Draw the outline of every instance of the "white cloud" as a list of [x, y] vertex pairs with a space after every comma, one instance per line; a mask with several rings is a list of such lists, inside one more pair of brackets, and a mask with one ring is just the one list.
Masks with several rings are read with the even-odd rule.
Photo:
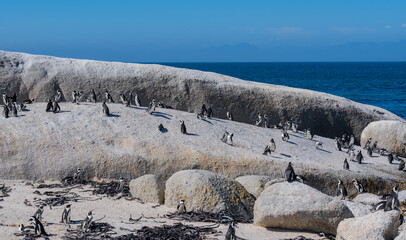
[[386, 25], [385, 28], [387, 29], [391, 29], [393, 27], [390, 25]]
[[406, 28], [406, 24], [402, 24], [402, 28]]

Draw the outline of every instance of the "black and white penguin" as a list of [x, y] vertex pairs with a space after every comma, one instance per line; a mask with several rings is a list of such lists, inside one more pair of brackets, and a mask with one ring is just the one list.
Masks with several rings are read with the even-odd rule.
[[345, 170], [349, 170], [349, 164], [347, 160], [347, 158], [345, 158], [343, 165], [343, 169]]
[[10, 117], [9, 116], [9, 110], [7, 106], [5, 105], [4, 104], [3, 111], [3, 116], [6, 118]]
[[150, 101], [150, 103], [147, 109], [146, 109], [149, 114], [151, 114], [155, 111], [156, 105], [156, 103], [154, 99], [153, 99], [151, 103]]
[[141, 107], [141, 101], [137, 94], [135, 94], [134, 99], [135, 104], [137, 107]]
[[338, 151], [341, 151], [341, 143], [339, 141], [337, 137], [335, 139], [335, 146]]
[[97, 102], [97, 99], [96, 94], [94, 90], [95, 89], [91, 89], [91, 92], [89, 98], [90, 102], [95, 103]]
[[119, 94], [120, 99], [123, 104], [127, 104], [127, 100], [126, 96], [122, 93]]
[[356, 156], [356, 160], [358, 164], [361, 164], [363, 160], [363, 156], [360, 150], [359, 150], [357, 155]]
[[316, 141], [315, 146], [316, 149], [318, 150], [322, 148], [323, 146], [322, 142], [320, 141]]
[[110, 103], [114, 103], [114, 101], [112, 97], [106, 89], [105, 92], [105, 97], [106, 101], [108, 101]]
[[227, 111], [226, 115], [227, 115], [228, 120], [233, 121], [233, 114], [232, 116], [231, 112]]
[[52, 111], [52, 108], [53, 104], [52, 99], [49, 99], [49, 100], [46, 107], [46, 112], [48, 112]]
[[203, 104], [201, 108], [200, 114], [202, 115], [206, 115], [207, 113], [207, 109], [205, 104]]
[[282, 140], [286, 142], [289, 141], [290, 136], [289, 135], [285, 129], [282, 129], [282, 133], [281, 137], [282, 135]]
[[35, 231], [34, 226], [24, 226], [23, 224], [19, 224], [19, 228], [18, 229], [22, 235], [28, 235], [30, 236], [32, 231]]
[[392, 153], [389, 153], [388, 156], [388, 160], [391, 165], [392, 163], [394, 158]]
[[77, 101], [77, 97], [78, 95], [76, 91], [75, 90], [73, 91], [71, 97], [72, 95], [72, 103], [76, 103]]
[[268, 153], [271, 154], [271, 153], [276, 151], [276, 145], [273, 138], [272, 138], [268, 144], [265, 148], [264, 153], [263, 151], [263, 155], [267, 155]]
[[398, 193], [398, 187], [395, 185], [392, 190], [390, 194], [386, 194], [382, 196], [383, 201], [382, 201], [378, 203], [373, 206], [373, 210], [379, 210], [384, 209], [384, 211], [388, 211], [396, 209], [397, 206], [399, 206]]
[[297, 133], [298, 131], [298, 124], [292, 122], [292, 129], [291, 127], [292, 132]]
[[213, 117], [213, 111], [211, 107], [210, 105], [207, 111], [207, 116], [206, 114], [207, 118], [209, 118], [209, 119]]
[[25, 99], [27, 100], [23, 100], [22, 103], [25, 104], [31, 104], [36, 100], [34, 99]]
[[93, 216], [92, 211], [89, 211], [87, 216], [86, 217], [83, 221], [81, 225], [82, 231], [85, 232], [87, 231], [90, 226], [91, 223], [93, 219]]
[[338, 180], [338, 186], [337, 195], [335, 195], [341, 199], [345, 199], [348, 196], [347, 191], [344, 185], [341, 180]]
[[32, 216], [29, 221], [34, 225], [34, 229], [35, 235], [44, 236], [49, 236], [46, 232], [42, 223], [34, 216]]
[[158, 129], [159, 131], [163, 132], [165, 129], [163, 125], [161, 124], [159, 124]]
[[365, 192], [363, 185], [360, 183], [355, 179], [353, 179], [352, 182], [353, 184], [356, 188], [359, 194], [360, 193]]
[[306, 135], [307, 139], [312, 140], [313, 139], [313, 135], [310, 128], [306, 130]]
[[366, 148], [370, 147], [371, 142], [372, 138], [368, 138], [364, 146], [364, 149], [368, 149]]
[[371, 149], [372, 151], [376, 153], [377, 152], [378, 152], [377, 146], [378, 142], [376, 141], [375, 141], [372, 146]]
[[83, 91], [79, 91], [77, 95], [76, 102], [78, 104], [82, 101], [83, 95], [84, 97]]
[[290, 162], [289, 161], [288, 166], [285, 171], [285, 179], [289, 182], [294, 181], [296, 179], [296, 175], [292, 166], [292, 163]]
[[41, 205], [34, 214], [34, 217], [40, 221], [42, 221], [42, 216], [44, 209], [42, 205]]
[[186, 213], [185, 200], [181, 199], [179, 204], [177, 206], [177, 212], [182, 214], [185, 213]]
[[403, 171], [405, 168], [405, 161], [403, 159], [399, 159], [400, 163], [399, 161], [399, 165], [398, 170]]
[[17, 106], [15, 102], [11, 103], [11, 108], [13, 117], [17, 117], [18, 113]]
[[60, 111], [60, 107], [58, 103], [58, 101], [54, 100], [52, 104], [52, 112], [54, 113], [58, 113], [56, 112]]
[[367, 149], [367, 155], [370, 157], [372, 157], [372, 150], [369, 146]]
[[6, 93], [3, 92], [2, 96], [3, 100], [3, 104], [6, 105], [10, 104], [9, 103], [9, 98]]
[[258, 121], [255, 122], [256, 127], [257, 126], [261, 126], [260, 125], [263, 121], [263, 119], [262, 114], [259, 114], [258, 117]]
[[103, 101], [102, 105], [103, 111], [102, 109], [103, 113], [107, 116], [110, 116], [109, 108], [108, 107], [105, 102], [106, 101]]
[[234, 222], [230, 222], [225, 238], [225, 240], [237, 240], [236, 233], [235, 234], [236, 230], [236, 224]]
[[17, 95], [15, 91], [12, 97], [11, 96], [11, 101], [12, 103], [16, 103], [17, 101]]
[[232, 146], [233, 146], [233, 133], [228, 133], [226, 130], [223, 134], [223, 135], [221, 139], [221, 141]]
[[187, 132], [185, 124], [183, 120], [180, 120], [181, 128], [181, 133], [183, 134], [187, 134]]
[[64, 209], [64, 210], [62, 214], [61, 223], [65, 223], [70, 224], [71, 214], [71, 205], [69, 204], [67, 204]]
[[118, 186], [117, 187], [118, 192], [119, 191], [123, 191], [125, 183], [125, 181], [124, 177], [120, 177]]

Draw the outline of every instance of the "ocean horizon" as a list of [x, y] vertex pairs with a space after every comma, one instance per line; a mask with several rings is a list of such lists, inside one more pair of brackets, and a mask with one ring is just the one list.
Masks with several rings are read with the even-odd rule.
[[331, 94], [343, 97], [358, 102], [383, 108], [405, 119], [406, 119], [406, 62], [156, 62], [155, 64], [219, 73], [249, 81], [280, 85], [317, 91]]

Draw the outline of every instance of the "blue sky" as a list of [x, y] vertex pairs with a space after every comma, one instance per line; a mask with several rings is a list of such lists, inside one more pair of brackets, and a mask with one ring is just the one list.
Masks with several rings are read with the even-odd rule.
[[243, 61], [406, 61], [406, 0], [369, 1], [291, 0], [269, 1], [209, 1], [176, 1], [151, 0], [145, 1], [93, 1], [89, 0], [75, 1], [14, 1], [2, 0], [0, 4], [0, 49], [5, 50], [66, 57], [132, 62]]

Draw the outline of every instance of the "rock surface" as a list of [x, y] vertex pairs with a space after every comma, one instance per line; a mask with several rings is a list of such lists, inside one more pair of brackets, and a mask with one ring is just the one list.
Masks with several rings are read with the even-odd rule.
[[381, 201], [380, 197], [374, 194], [368, 193], [361, 193], [363, 194], [359, 194], [352, 200], [355, 202], [356, 202], [372, 206], [376, 204]]
[[286, 182], [282, 183], [277, 183], [270, 186], [265, 189], [255, 203], [254, 212], [254, 224], [260, 226], [266, 227], [291, 229], [330, 233], [335, 234], [339, 222], [346, 218], [350, 218], [354, 216], [344, 202], [324, 194], [304, 184], [296, 182]]
[[213, 172], [201, 170], [184, 170], [176, 173], [169, 178], [166, 183], [165, 198], [165, 205], [168, 207], [176, 207], [181, 199], [185, 200], [185, 204], [187, 211], [219, 212], [223, 210], [227, 210], [234, 214], [249, 218], [253, 218], [253, 208], [255, 200], [245, 189], [243, 186], [234, 180], [217, 174]]
[[406, 157], [406, 123], [399, 121], [392, 121], [386, 120], [388, 121], [378, 121], [372, 122], [362, 131], [361, 140], [361, 146], [364, 146], [368, 138], [372, 138], [372, 143], [376, 141], [378, 142], [378, 149], [384, 148], [389, 151], [394, 151], [400, 156]]
[[403, 224], [400, 229], [399, 234], [395, 239], [396, 240], [405, 240], [406, 238], [406, 224]]
[[399, 117], [383, 109], [354, 102], [344, 98], [313, 91], [246, 81], [214, 73], [169, 67], [159, 65], [93, 61], [87, 60], [68, 59], [11, 52], [0, 51], [0, 91], [6, 91], [10, 94], [16, 92], [22, 98], [33, 98], [39, 101], [44, 101], [54, 94], [56, 89], [61, 89], [63, 93], [63, 99], [70, 100], [70, 95], [73, 90], [81, 90], [87, 95], [93, 87], [100, 98], [105, 89], [109, 89], [113, 97], [117, 101], [119, 92], [132, 92], [138, 94], [144, 106], [152, 99], [165, 103], [179, 110], [194, 112], [199, 111], [203, 103], [213, 106], [215, 117], [226, 118], [226, 111], [231, 111], [237, 121], [252, 123], [259, 113], [269, 115], [271, 124], [277, 124], [281, 121], [292, 120], [298, 124], [300, 129], [311, 128], [315, 134], [332, 138], [336, 136], [341, 136], [343, 132], [354, 133], [358, 142], [361, 132], [369, 122], [381, 120], [394, 120], [405, 121]]
[[338, 226], [336, 239], [339, 240], [383, 240], [394, 239], [398, 234], [398, 228], [400, 224], [399, 218], [400, 214], [399, 211], [391, 211], [387, 212], [379, 211], [365, 216], [343, 220]]
[[371, 211], [372, 207], [361, 203], [350, 201], [344, 201], [344, 203], [350, 210], [354, 216], [355, 217], [359, 217], [367, 215], [371, 213]]
[[[198, 169], [209, 170], [233, 178], [244, 175], [265, 175], [275, 179], [282, 177], [288, 163], [292, 161], [296, 173], [307, 177], [309, 185], [331, 195], [335, 194], [339, 177], [346, 185], [349, 193], [356, 190], [351, 183], [352, 178], [358, 179], [370, 193], [383, 193], [390, 192], [393, 185], [398, 184], [401, 190], [405, 187], [406, 179], [404, 174], [397, 170], [397, 166], [389, 165], [385, 157], [364, 158], [365, 164], [350, 163], [350, 171], [342, 170], [342, 160], [349, 156], [344, 152], [335, 150], [334, 141], [316, 135], [313, 140], [308, 140], [302, 132], [290, 134], [289, 142], [281, 141], [281, 130], [260, 128], [255, 126], [233, 121], [214, 119], [198, 120], [194, 114], [175, 110], [157, 108], [153, 115], [148, 114], [144, 108], [126, 107], [122, 104], [107, 104], [113, 114], [110, 118], [103, 115], [101, 104], [83, 103], [79, 105], [70, 103], [61, 103], [61, 113], [45, 113], [46, 103], [27, 104], [27, 111], [20, 112], [18, 117], [0, 118], [0, 177], [7, 179], [59, 179], [71, 175], [78, 167], [83, 168], [83, 178], [90, 179], [94, 177], [116, 179], [122, 176], [126, 179], [134, 179], [146, 174], [154, 174], [164, 182], [175, 172], [186, 169]], [[278, 147], [278, 153], [267, 156], [261, 155], [270, 138], [274, 138]], [[225, 130], [234, 134], [234, 147], [223, 143], [220, 139]], [[181, 134], [179, 120], [184, 120], [189, 134]], [[315, 150], [314, 141], [323, 141], [323, 150]], [[158, 129], [160, 123], [167, 129], [162, 133]]]
[[256, 198], [258, 198], [261, 193], [264, 189], [265, 188], [265, 184], [272, 180], [271, 179], [271, 178], [267, 176], [253, 175], [249, 175], [245, 176], [242, 176], [235, 179], [238, 182], [251, 194]]
[[163, 204], [164, 200], [164, 184], [160, 181], [156, 175], [152, 174], [147, 174], [145, 175], [140, 177], [136, 179], [131, 180], [129, 184], [130, 192], [132, 196], [138, 198], [144, 202], [160, 204]]

